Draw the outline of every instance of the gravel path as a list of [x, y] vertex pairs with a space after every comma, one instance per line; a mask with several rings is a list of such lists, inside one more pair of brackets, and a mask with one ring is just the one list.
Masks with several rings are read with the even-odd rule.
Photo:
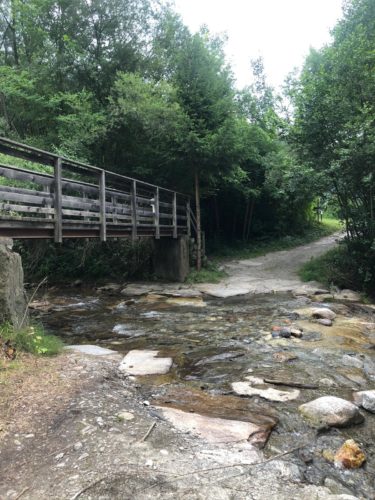
[[260, 257], [243, 260], [231, 261], [224, 266], [228, 276], [218, 284], [204, 284], [195, 286], [202, 292], [217, 297], [227, 297], [251, 293], [258, 294], [291, 291], [300, 291], [311, 292], [322, 286], [315, 282], [303, 283], [298, 276], [298, 271], [302, 264], [317, 256], [321, 255], [336, 246], [340, 233], [336, 233], [330, 236], [311, 243], [288, 250], [272, 252]]

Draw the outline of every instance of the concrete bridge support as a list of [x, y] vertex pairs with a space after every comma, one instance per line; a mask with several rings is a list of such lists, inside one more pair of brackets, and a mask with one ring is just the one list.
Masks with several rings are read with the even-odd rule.
[[170, 281], [183, 282], [186, 278], [189, 272], [189, 237], [186, 235], [176, 238], [178, 239], [166, 238], [154, 241], [154, 271], [157, 277], [163, 279]]
[[16, 327], [19, 326], [25, 313], [27, 303], [24, 288], [24, 279], [21, 256], [12, 250], [13, 244], [13, 240], [6, 238], [0, 238], [0, 324], [9, 322]]

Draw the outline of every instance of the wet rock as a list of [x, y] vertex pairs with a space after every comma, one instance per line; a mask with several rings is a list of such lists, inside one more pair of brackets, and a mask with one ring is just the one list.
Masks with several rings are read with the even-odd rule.
[[362, 407], [366, 410], [372, 413], [375, 413], [375, 390], [370, 390], [366, 391], [362, 391], [353, 393], [353, 397], [355, 404]]
[[366, 461], [366, 457], [364, 453], [358, 445], [353, 439], [348, 439], [343, 445], [337, 452], [334, 458], [334, 462], [337, 467], [349, 469], [355, 469], [361, 467], [364, 462]]
[[291, 336], [291, 329], [287, 327], [282, 327], [280, 331], [280, 337], [285, 338], [290, 338]]
[[350, 402], [334, 396], [324, 396], [310, 402], [304, 404], [299, 407], [299, 410], [303, 417], [308, 421], [311, 426], [320, 428], [324, 426], [335, 427], [342, 427], [362, 423], [364, 419], [356, 406]]
[[312, 342], [316, 342], [321, 340], [322, 338], [322, 334], [319, 332], [312, 331], [304, 333], [303, 338], [303, 340]]
[[320, 307], [318, 308], [314, 308], [311, 312], [312, 317], [317, 318], [328, 319], [332, 321], [336, 318], [336, 314], [330, 309], [325, 307]]
[[303, 331], [300, 329], [295, 328], [291, 328], [291, 336], [297, 338], [302, 338], [303, 334]]
[[140, 350], [132, 350], [124, 357], [119, 367], [119, 370], [129, 375], [139, 376], [144, 375], [149, 375], [164, 374], [168, 373], [173, 363], [173, 359], [168, 357], [164, 358], [157, 358], [158, 351]]
[[329, 477], [326, 477], [324, 481], [324, 486], [328, 488], [334, 495], [351, 495], [352, 492], [340, 483], [334, 479]]
[[337, 387], [337, 383], [333, 380], [328, 378], [323, 378], [319, 380], [319, 385], [321, 385], [327, 387]]
[[121, 291], [122, 285], [113, 283], [111, 283], [97, 288], [97, 291], [101, 293], [116, 293]]
[[273, 357], [277, 362], [282, 363], [291, 361], [297, 359], [297, 356], [294, 354], [290, 352], [285, 351], [281, 351], [273, 354]]
[[345, 300], [355, 302], [360, 302], [362, 299], [360, 294], [349, 289], [345, 289], [340, 291], [340, 292], [335, 294], [335, 299], [340, 300]]
[[332, 320], [325, 318], [321, 318], [317, 320], [317, 324], [318, 323], [324, 326], [328, 326], [329, 327], [333, 325]]
[[258, 396], [265, 399], [270, 400], [268, 401], [283, 402], [290, 401], [298, 398], [300, 394], [300, 390], [285, 391], [281, 391], [276, 389], [270, 388], [265, 389], [257, 388], [253, 387], [250, 382], [235, 382], [231, 384], [231, 385], [234, 392], [239, 395], [244, 396]]
[[346, 354], [342, 358], [342, 362], [344, 366], [348, 366], [353, 367], [360, 369], [362, 369], [364, 365], [364, 362], [360, 359], [355, 356]]
[[194, 413], [188, 413], [177, 409], [160, 407], [163, 416], [175, 426], [179, 430], [183, 432], [190, 432], [212, 443], [232, 443], [240, 441], [247, 441], [252, 444], [263, 445], [267, 441], [270, 431], [249, 422], [210, 417]]
[[207, 364], [214, 363], [231, 359], [233, 359], [244, 356], [244, 352], [226, 352], [228, 353], [223, 353], [209, 357], [203, 359], [197, 362], [195, 366], [199, 366]]

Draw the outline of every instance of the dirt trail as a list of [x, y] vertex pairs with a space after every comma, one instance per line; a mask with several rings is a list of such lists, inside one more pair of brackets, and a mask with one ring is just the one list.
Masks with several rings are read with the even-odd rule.
[[302, 290], [310, 292], [318, 288], [320, 284], [312, 282], [306, 284], [302, 282], [298, 276], [298, 271], [302, 264], [317, 256], [322, 255], [337, 244], [340, 233], [336, 233], [330, 236], [311, 243], [288, 250], [269, 253], [260, 257], [243, 260], [231, 261], [224, 266], [228, 276], [218, 284], [204, 284], [196, 286], [200, 291], [216, 297], [227, 297], [251, 293], [255, 294]]

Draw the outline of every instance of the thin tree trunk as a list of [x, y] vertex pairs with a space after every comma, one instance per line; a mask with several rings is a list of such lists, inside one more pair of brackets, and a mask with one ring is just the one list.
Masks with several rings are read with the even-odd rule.
[[202, 251], [201, 228], [201, 221], [200, 198], [200, 194], [199, 175], [197, 167], [195, 170], [195, 200], [196, 208], [197, 230], [197, 252], [196, 267], [199, 272], [201, 270], [202, 260]]
[[14, 2], [14, 0], [11, 5], [12, 15], [11, 25], [9, 26], [12, 34], [12, 44], [14, 60], [16, 66], [19, 66], [19, 59], [17, 41], [16, 35], [17, 37], [16, 30], [16, 10]]
[[219, 207], [217, 199], [217, 198], [215, 195], [214, 202], [215, 215], [216, 229], [219, 234], [220, 228], [220, 218]]
[[250, 233], [253, 217], [255, 203], [255, 199], [254, 198], [251, 200], [250, 211], [248, 218], [248, 221], [246, 237], [246, 241], [250, 240], [249, 239]]
[[242, 240], [245, 241], [246, 237], [246, 233], [248, 217], [249, 213], [250, 202], [249, 199], [247, 199], [246, 204], [245, 216], [244, 217], [243, 225]]

